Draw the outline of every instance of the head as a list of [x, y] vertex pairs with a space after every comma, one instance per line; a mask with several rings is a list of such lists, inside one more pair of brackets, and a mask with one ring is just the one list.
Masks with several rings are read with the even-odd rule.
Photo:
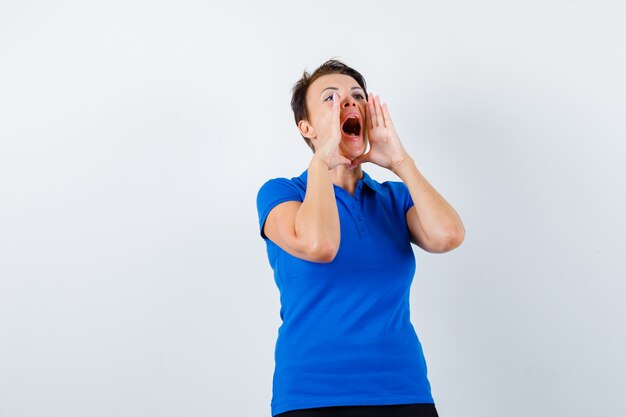
[[[341, 109], [341, 116], [342, 140], [340, 144], [340, 150], [346, 157], [365, 151], [366, 144], [364, 134], [367, 100], [366, 82], [361, 74], [354, 69], [337, 60], [329, 60], [323, 64], [310, 74], [304, 71], [302, 78], [294, 85], [292, 92], [291, 106], [294, 113], [294, 118], [300, 132], [308, 146], [315, 152], [315, 144], [317, 140], [317, 134], [328, 128], [333, 103], [332, 99], [333, 91], [337, 93]], [[353, 117], [355, 113], [360, 117]]]

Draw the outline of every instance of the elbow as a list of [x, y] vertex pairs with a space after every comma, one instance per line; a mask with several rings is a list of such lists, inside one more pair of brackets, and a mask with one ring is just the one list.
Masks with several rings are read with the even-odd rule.
[[329, 263], [333, 261], [336, 256], [338, 252], [339, 246], [339, 242], [335, 242], [331, 240], [327, 240], [329, 241], [316, 242], [310, 246], [309, 258], [312, 262], [321, 263]]
[[465, 231], [462, 225], [459, 227], [452, 227], [446, 230], [446, 231], [439, 240], [439, 244], [433, 248], [432, 252], [437, 253], [445, 253], [450, 251], [456, 248], [461, 245], [464, 240], [465, 236]]
[[450, 250], [454, 249], [461, 245], [463, 243], [465, 236], [465, 231], [463, 227], [461, 225], [461, 228], [457, 230], [454, 231], [450, 236], [449, 240], [449, 244]]

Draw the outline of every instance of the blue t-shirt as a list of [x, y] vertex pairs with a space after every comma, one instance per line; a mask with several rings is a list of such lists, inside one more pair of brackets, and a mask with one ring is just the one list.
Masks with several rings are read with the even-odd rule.
[[275, 350], [275, 364], [273, 384], [272, 415], [296, 409], [331, 406], [433, 403], [422, 347], [410, 321], [409, 293], [415, 270], [415, 261], [406, 220], [406, 212], [414, 205], [407, 188], [403, 182], [376, 182], [364, 171], [353, 196], [340, 187], [334, 185], [340, 223], [340, 247], [334, 260], [329, 263], [314, 263], [290, 255], [266, 237], [262, 230], [268, 214], [278, 204], [288, 201], [304, 201], [308, 174], [306, 170], [300, 177], [271, 179], [262, 186], [257, 195], [257, 206], [262, 236], [266, 243], [268, 256], [280, 294], [282, 324], [279, 329]]

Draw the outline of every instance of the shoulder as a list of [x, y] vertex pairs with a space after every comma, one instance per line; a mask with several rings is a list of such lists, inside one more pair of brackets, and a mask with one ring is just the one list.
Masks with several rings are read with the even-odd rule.
[[304, 201], [306, 190], [306, 183], [301, 177], [294, 177], [290, 179], [280, 177], [267, 180], [258, 190], [256, 201], [260, 217], [264, 218], [273, 207], [283, 202], [290, 201]]
[[403, 196], [409, 192], [405, 184], [401, 181], [389, 181], [379, 182], [370, 177], [367, 173], [364, 172], [364, 179], [367, 185], [379, 194], [386, 197], [391, 198], [395, 198]]
[[367, 175], [366, 180], [367, 184], [376, 192], [375, 194], [378, 199], [382, 200], [383, 204], [388, 204], [393, 207], [397, 207], [405, 213], [414, 204], [407, 186], [403, 181], [386, 181], [381, 183], [373, 179]]
[[306, 190], [306, 182], [303, 182], [301, 177], [286, 178], [282, 177], [270, 179], [263, 183], [259, 189], [257, 195], [257, 200], [264, 197], [268, 196], [284, 194], [303, 194]]
[[270, 212], [277, 206], [282, 203], [290, 201], [303, 202], [306, 191], [306, 183], [303, 182], [301, 177], [294, 177], [290, 179], [280, 177], [268, 180], [262, 185], [258, 191], [256, 201], [260, 227], [261, 237], [266, 238], [263, 230], [265, 222]]
[[381, 188], [387, 193], [391, 195], [397, 196], [402, 195], [408, 193], [408, 187], [403, 182], [399, 181], [387, 181], [381, 184]]

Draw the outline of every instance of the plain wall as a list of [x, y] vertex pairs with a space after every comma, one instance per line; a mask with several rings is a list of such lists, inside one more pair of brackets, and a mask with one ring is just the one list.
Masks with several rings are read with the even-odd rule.
[[[305, 69], [310, 70], [334, 56], [363, 72], [370, 90], [387, 102], [400, 137], [422, 173], [462, 216], [466, 230], [464, 245], [447, 254], [432, 255], [416, 247], [417, 269], [411, 293], [412, 320], [425, 350], [435, 400], [441, 417], [621, 416], [626, 408], [625, 263], [626, 161], [626, 4], [619, 1], [298, 2], [114, 1], [1, 1], [0, 8], [0, 417], [269, 416], [274, 345], [280, 320], [278, 293], [259, 232], [255, 201], [258, 188], [269, 178], [299, 176], [312, 156], [298, 133], [289, 106], [291, 87]], [[397, 179], [392, 173], [367, 163], [363, 168], [377, 180]]]

